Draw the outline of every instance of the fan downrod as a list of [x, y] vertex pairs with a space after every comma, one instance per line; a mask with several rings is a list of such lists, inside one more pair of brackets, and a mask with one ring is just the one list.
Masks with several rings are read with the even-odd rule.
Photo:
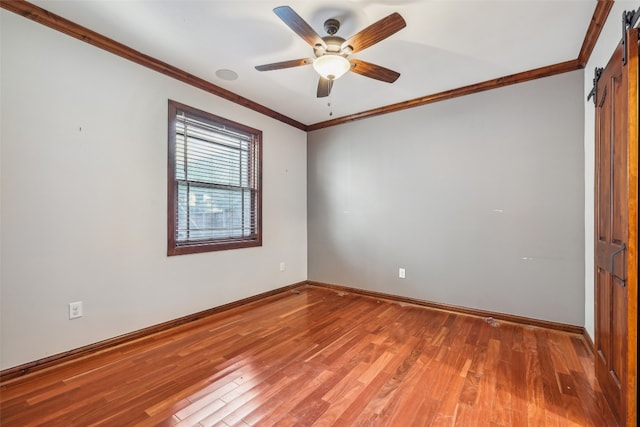
[[340, 27], [340, 23], [337, 19], [332, 18], [328, 19], [324, 22], [324, 28], [327, 33], [331, 36], [335, 35], [338, 31]]

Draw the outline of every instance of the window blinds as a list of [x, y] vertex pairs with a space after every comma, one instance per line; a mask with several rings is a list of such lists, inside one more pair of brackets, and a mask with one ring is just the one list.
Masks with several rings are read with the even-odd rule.
[[258, 232], [259, 186], [259, 140], [256, 135], [213, 122], [179, 109], [176, 112], [175, 129], [175, 188], [176, 192], [175, 239], [176, 245], [189, 244], [214, 241], [219, 242], [257, 239]]

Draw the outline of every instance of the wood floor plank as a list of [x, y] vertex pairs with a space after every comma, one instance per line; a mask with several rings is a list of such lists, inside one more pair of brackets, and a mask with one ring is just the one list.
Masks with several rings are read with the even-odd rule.
[[[511, 375], [511, 363], [507, 361], [501, 356], [498, 362], [496, 372], [496, 382], [494, 392], [495, 394], [491, 411], [491, 423], [496, 426], [509, 426], [514, 425], [512, 421], [512, 396], [510, 391]], [[502, 344], [500, 348], [502, 356], [502, 349], [506, 347]], [[510, 344], [507, 344], [510, 350]]]
[[488, 342], [485, 362], [484, 371], [481, 377], [478, 389], [478, 400], [475, 405], [475, 411], [482, 418], [481, 422], [488, 424], [491, 419], [491, 415], [494, 405], [496, 394], [495, 390], [498, 373], [498, 367], [501, 342], [491, 337]]
[[[283, 404], [285, 402], [290, 399], [290, 395], [283, 388], [283, 392], [277, 392], [277, 388], [276, 392], [266, 393], [264, 397], [260, 398], [254, 400], [251, 408], [248, 408], [248, 411], [243, 414], [242, 422], [248, 425], [266, 425], [266, 423], [262, 421], [273, 412], [275, 408], [280, 408]], [[298, 371], [295, 376], [287, 377], [283, 380], [287, 386], [287, 390], [294, 390], [301, 381], [304, 376], [302, 372]], [[286, 415], [286, 410], [281, 412]]]
[[[441, 359], [436, 358], [436, 360], [442, 362], [441, 368], [437, 369], [438, 380], [434, 382], [436, 392], [433, 394], [433, 398], [438, 399], [438, 404], [430, 425], [435, 427], [442, 426], [451, 426], [455, 419], [455, 414], [466, 378], [471, 374], [466, 367], [464, 373], [455, 367], [463, 360], [467, 361], [472, 359], [473, 355], [469, 350], [474, 347], [468, 345], [460, 349], [449, 349], [445, 352], [446, 356]], [[466, 362], [463, 366], [467, 366]]]
[[369, 382], [357, 396], [356, 395], [349, 405], [336, 421], [335, 425], [354, 425], [354, 422], [358, 417], [369, 402], [387, 380], [389, 376], [386, 372], [382, 371], [370, 382]]
[[[398, 372], [386, 383], [378, 394], [377, 399], [373, 399], [369, 405], [372, 410], [372, 415], [367, 418], [362, 417], [364, 424], [369, 421], [374, 425], [410, 425], [418, 405], [422, 400], [427, 389], [423, 381], [424, 374], [429, 365], [422, 362], [419, 357], [415, 357], [415, 362], [409, 366], [405, 373]], [[410, 400], [405, 397], [409, 395], [413, 396]]]
[[387, 425], [418, 426], [613, 426], [614, 418], [605, 402], [593, 372], [593, 358], [581, 335], [431, 309], [313, 286], [304, 286], [261, 301], [256, 301], [179, 326], [0, 384], [0, 423], [4, 426], [55, 425], [133, 425], [304, 426]]
[[[292, 425], [297, 425], [297, 418], [289, 412], [301, 401], [316, 390], [319, 386], [331, 377], [332, 373], [328, 371], [318, 371], [307, 368], [305, 372], [300, 378], [300, 382], [306, 386], [302, 389], [297, 389], [295, 393], [287, 394], [286, 398], [280, 402], [279, 406], [272, 408], [267, 408], [271, 411], [258, 421], [260, 426], [265, 425], [278, 425], [284, 419], [292, 419], [296, 421]], [[257, 425], [258, 422], [248, 417], [243, 420], [251, 425]]]
[[[413, 378], [412, 382], [403, 387], [398, 389], [392, 405], [388, 405], [384, 410], [384, 418], [386, 421], [386, 425], [412, 425], [416, 419], [416, 415], [420, 410], [421, 406], [427, 397], [428, 393], [427, 387], [420, 385], [423, 374], [420, 373], [409, 378]], [[408, 394], [414, 395], [410, 400], [403, 397]]]
[[[531, 341], [524, 345], [528, 350], [525, 355], [526, 365], [526, 379], [527, 405], [528, 425], [535, 426], [541, 426], [545, 424], [545, 405], [541, 365], [540, 361], [537, 356], [537, 351], [535, 345], [531, 346]], [[531, 337], [535, 343], [535, 337], [531, 336]]]
[[251, 399], [250, 399], [227, 415], [223, 420], [226, 424], [233, 425], [243, 424], [248, 425], [243, 419], [256, 410], [267, 401], [270, 401], [271, 398], [278, 395], [286, 395], [288, 389], [294, 388], [298, 382], [298, 375], [286, 376], [274, 375], [273, 377], [279, 377], [278, 381], [266, 381], [272, 385], [263, 392]]
[[[514, 350], [511, 356], [511, 382], [510, 386], [511, 396], [512, 419], [515, 425], [527, 425], [529, 405], [528, 406], [529, 397], [527, 391], [527, 378], [526, 365], [527, 361], [524, 351]], [[513, 348], [523, 349], [525, 348], [519, 345]], [[518, 334], [519, 338], [522, 335]]]
[[400, 352], [406, 354], [401, 364], [396, 364], [391, 361], [387, 365], [384, 370], [390, 374], [386, 382], [381, 386], [376, 394], [369, 401], [367, 405], [356, 420], [356, 424], [361, 425], [384, 425], [388, 424], [388, 420], [393, 413], [397, 411], [401, 397], [401, 392], [400, 388], [404, 383], [411, 387], [412, 379], [412, 374], [417, 376], [421, 372], [419, 358], [425, 345], [425, 340], [421, 340], [414, 344], [409, 342], [405, 346], [408, 351]]

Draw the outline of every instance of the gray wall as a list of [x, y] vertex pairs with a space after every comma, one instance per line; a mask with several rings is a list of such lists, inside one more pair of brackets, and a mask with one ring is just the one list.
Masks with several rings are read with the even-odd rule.
[[[309, 133], [307, 153], [308, 191], [308, 279], [439, 302], [578, 325], [584, 323], [584, 236], [583, 71], [577, 71]], [[398, 279], [398, 267], [406, 268], [406, 279]]]
[[[282, 123], [142, 67], [4, 10], [0, 10], [1, 123], [0, 128], [1, 201], [0, 260], [0, 349], [1, 369], [7, 368], [257, 294], [306, 279], [306, 133]], [[167, 201], [167, 99], [173, 99], [263, 131], [263, 247], [170, 257], [166, 257]], [[68, 302], [84, 301], [84, 318], [68, 320]], [[279, 270], [280, 262], [286, 262], [285, 272]]]

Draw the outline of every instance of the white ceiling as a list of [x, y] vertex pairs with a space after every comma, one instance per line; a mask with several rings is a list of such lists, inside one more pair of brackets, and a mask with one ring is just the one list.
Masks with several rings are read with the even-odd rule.
[[[241, 0], [214, 1], [192, 0], [30, 0], [34, 4], [142, 52], [308, 125], [347, 115], [577, 58], [596, 5], [594, 0], [505, 0], [499, 1], [469, 0], [465, 1], [447, 0], [434, 1], [402, 0], [303, 1]], [[333, 117], [329, 117], [328, 98], [316, 98], [317, 75], [311, 66], [263, 72], [255, 70], [256, 65], [314, 56], [312, 48], [283, 23], [272, 11], [274, 7], [289, 5], [322, 36], [326, 35], [322, 25], [327, 18], [337, 18], [343, 23], [337, 35], [347, 38], [376, 21], [394, 12], [400, 12], [407, 24], [406, 28], [377, 44], [351, 56], [401, 72], [400, 78], [391, 85], [350, 72], [335, 82], [330, 99]], [[240, 76], [236, 81], [227, 81], [215, 76], [218, 69], [231, 69]]]

